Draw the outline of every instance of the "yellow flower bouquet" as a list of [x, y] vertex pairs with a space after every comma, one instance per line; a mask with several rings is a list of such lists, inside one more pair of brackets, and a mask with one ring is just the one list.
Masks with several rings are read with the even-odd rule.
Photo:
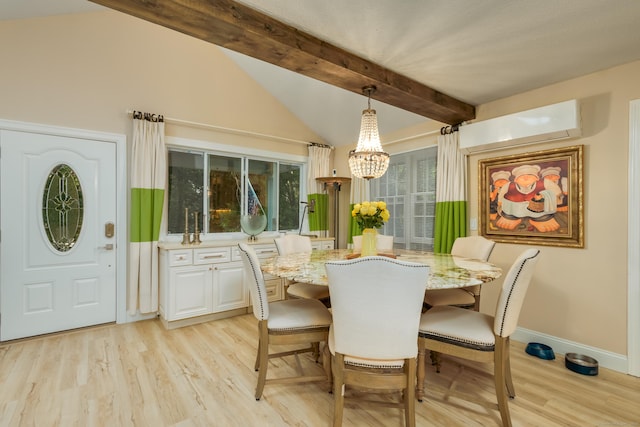
[[382, 201], [365, 201], [355, 205], [351, 213], [353, 218], [355, 219], [361, 230], [368, 228], [379, 228], [383, 226], [384, 222], [388, 221], [390, 217], [390, 214], [386, 207], [386, 203]]

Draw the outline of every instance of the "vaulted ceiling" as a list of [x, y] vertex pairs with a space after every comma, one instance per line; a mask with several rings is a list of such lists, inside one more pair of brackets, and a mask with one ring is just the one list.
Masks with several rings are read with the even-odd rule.
[[[366, 107], [366, 98], [356, 93], [362, 85], [378, 82], [379, 89], [372, 106], [377, 109], [382, 134], [421, 122], [427, 117], [446, 122], [466, 121], [474, 106], [546, 85], [640, 59], [640, 2], [633, 0], [535, 0], [401, 0], [243, 0], [235, 7], [230, 0], [197, 0], [168, 2], [164, 0], [94, 0], [112, 6], [118, 3], [145, 9], [150, 21], [161, 19], [166, 4], [193, 7], [201, 13], [186, 16], [181, 25], [191, 26], [195, 37], [206, 39], [215, 29], [209, 20], [211, 14], [224, 14], [240, 19], [265, 15], [272, 20], [258, 37], [269, 37], [269, 30], [277, 38], [283, 28], [298, 29], [297, 36], [277, 46], [266, 40], [245, 39], [244, 47], [238, 48], [238, 34], [227, 28], [226, 46], [244, 53], [227, 52], [236, 62], [328, 142], [336, 145], [353, 144], [357, 136], [360, 111]], [[14, 0], [11, 5], [0, 3], [0, 17], [7, 19], [7, 12], [15, 15], [31, 8], [31, 14], [71, 12], [98, 7], [82, 0]], [[270, 47], [269, 56], [281, 55], [279, 66], [271, 65], [268, 58], [254, 59], [250, 49], [252, 43]], [[339, 85], [335, 75], [348, 73], [349, 84]], [[258, 11], [241, 14], [244, 5]], [[338, 49], [328, 53], [323, 41]], [[345, 117], [346, 109], [354, 109], [353, 116]], [[204, 12], [200, 7], [222, 8]], [[313, 68], [313, 54], [317, 57], [317, 66]], [[333, 87], [320, 80], [332, 80]], [[170, 27], [176, 23], [158, 22]], [[233, 12], [223, 10], [231, 4]]]
[[475, 118], [475, 107], [465, 103], [414, 80], [289, 25], [234, 0], [156, 0], [152, 2], [124, 0], [92, 0], [92, 1], [197, 38], [229, 49], [358, 94], [368, 87], [367, 94], [380, 101], [448, 124], [455, 124]]

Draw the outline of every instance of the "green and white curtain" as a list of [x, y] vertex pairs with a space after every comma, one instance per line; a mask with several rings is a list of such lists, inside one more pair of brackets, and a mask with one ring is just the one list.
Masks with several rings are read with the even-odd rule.
[[129, 314], [158, 312], [158, 293], [159, 286], [158, 273], [158, 242], [161, 226], [164, 202], [167, 167], [163, 116], [135, 111], [133, 115], [133, 138], [131, 171], [130, 230], [128, 298], [127, 306]]
[[328, 221], [329, 205], [328, 194], [324, 191], [323, 184], [317, 181], [316, 178], [321, 177], [326, 177], [331, 175], [330, 164], [331, 147], [321, 145], [313, 144], [309, 146], [309, 157], [307, 183], [308, 202], [315, 199], [315, 212], [308, 214], [309, 231], [321, 237], [328, 237]]
[[[365, 201], [370, 201], [370, 182], [364, 179], [352, 176], [350, 195], [350, 207], [349, 214], [353, 209], [355, 204]], [[352, 249], [353, 243], [353, 236], [361, 235], [362, 233], [359, 226], [354, 218], [350, 216], [347, 239], [348, 247]]]
[[454, 240], [458, 237], [466, 236], [467, 212], [467, 196], [466, 192], [467, 170], [467, 157], [459, 151], [459, 139], [457, 130], [453, 131], [448, 127], [441, 129], [441, 135], [438, 136], [436, 204], [434, 243], [434, 253], [450, 253]]

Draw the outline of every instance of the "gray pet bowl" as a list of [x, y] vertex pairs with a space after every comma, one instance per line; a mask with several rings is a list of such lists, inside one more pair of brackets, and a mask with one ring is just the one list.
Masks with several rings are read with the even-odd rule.
[[580, 374], [594, 376], [598, 374], [598, 361], [593, 358], [588, 356], [575, 353], [567, 353], [565, 356], [565, 366], [570, 370]]

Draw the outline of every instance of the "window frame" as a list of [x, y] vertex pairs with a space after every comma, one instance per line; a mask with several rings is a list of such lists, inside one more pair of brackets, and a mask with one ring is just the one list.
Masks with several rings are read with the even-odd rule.
[[[403, 218], [404, 236], [394, 236], [394, 246], [409, 249], [416, 245], [422, 245], [422, 250], [433, 250], [434, 235], [431, 238], [415, 237], [415, 227], [413, 215], [415, 205], [414, 200], [416, 195], [426, 193], [417, 191], [417, 161], [431, 157], [436, 160], [436, 171], [437, 169], [437, 145], [435, 144], [413, 150], [406, 151], [391, 154], [391, 158], [390, 167], [395, 157], [403, 160], [408, 170], [407, 193], [403, 195], [394, 194], [390, 196], [387, 192], [384, 196], [380, 196], [380, 180], [372, 180], [370, 190], [372, 200], [381, 200], [386, 201], [390, 198], [404, 197], [404, 213]], [[428, 150], [433, 150], [433, 155], [416, 157], [417, 153]], [[381, 231], [383, 234], [392, 234], [389, 226], [385, 224]], [[436, 183], [434, 182], [433, 189], [434, 211], [435, 209], [435, 199]], [[434, 229], [435, 227], [435, 210], [434, 212]]]
[[[303, 156], [238, 146], [234, 146], [215, 142], [168, 136], [166, 140], [167, 154], [171, 150], [204, 155], [203, 192], [202, 205], [204, 209], [207, 199], [208, 182], [207, 169], [209, 165], [207, 155], [215, 155], [240, 158], [242, 167], [242, 194], [246, 194], [247, 167], [249, 160], [254, 160], [272, 162], [276, 164], [276, 180], [279, 180], [279, 172], [280, 164], [300, 165], [300, 200], [306, 200], [307, 196], [306, 179], [308, 167], [308, 156]], [[183, 233], [168, 233], [168, 181], [168, 168], [165, 190], [167, 194], [164, 201], [163, 222], [159, 239], [169, 242], [181, 242]], [[201, 240], [239, 240], [247, 238], [247, 234], [241, 231], [236, 232], [214, 233], [202, 233]], [[265, 230], [260, 236], [265, 237], [277, 237], [283, 232], [290, 232], [295, 230], [281, 230], [277, 229], [270, 231]], [[279, 208], [279, 196], [276, 201], [276, 218], [275, 222], [278, 226]], [[241, 209], [245, 209], [246, 197], [242, 197]], [[199, 220], [203, 223], [208, 220], [208, 216]], [[302, 209], [299, 209], [299, 224], [300, 222]]]

